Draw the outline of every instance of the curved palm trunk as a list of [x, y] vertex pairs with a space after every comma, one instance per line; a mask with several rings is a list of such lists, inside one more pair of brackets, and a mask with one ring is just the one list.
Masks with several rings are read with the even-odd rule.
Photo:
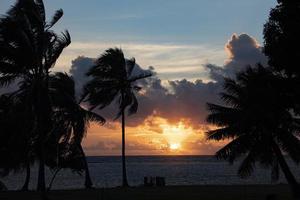
[[59, 169], [57, 169], [53, 175], [48, 187], [47, 191], [50, 191], [52, 187], [54, 181], [56, 177], [56, 176], [61, 169], [60, 167]]
[[93, 184], [91, 179], [88, 165], [84, 151], [81, 145], [82, 144], [79, 144], [79, 148], [83, 158], [85, 171], [85, 184], [84, 184], [86, 188], [92, 188]]
[[[122, 108], [121, 114], [122, 120], [122, 186], [124, 187], [128, 187], [129, 185], [127, 179], [126, 165], [125, 154], [125, 108]], [[123, 91], [121, 92], [122, 98], [122, 103], [124, 98], [124, 93]]]
[[286, 161], [283, 156], [281, 151], [277, 144], [274, 141], [272, 145], [272, 146], [279, 163], [279, 164], [281, 168], [283, 173], [284, 173], [286, 179], [290, 186], [292, 191], [295, 198], [296, 199], [300, 199], [300, 189], [299, 185], [291, 171]]
[[30, 169], [30, 165], [31, 164], [27, 163], [26, 170], [26, 175], [25, 182], [21, 190], [24, 191], [28, 191], [29, 184], [31, 172]]

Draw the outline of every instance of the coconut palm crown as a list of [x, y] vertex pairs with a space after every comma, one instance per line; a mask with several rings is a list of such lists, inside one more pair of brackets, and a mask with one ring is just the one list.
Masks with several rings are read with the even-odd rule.
[[297, 165], [300, 161], [300, 142], [298, 138], [300, 129], [300, 119], [295, 117], [289, 108], [290, 108], [289, 98], [285, 94], [282, 82], [282, 78], [273, 74], [270, 70], [260, 65], [255, 68], [249, 68], [244, 72], [238, 74], [236, 80], [230, 79], [225, 79], [224, 90], [220, 95], [225, 105], [208, 104], [209, 115], [207, 121], [219, 127], [216, 130], [208, 131], [208, 140], [218, 140], [230, 139], [231, 141], [216, 153], [217, 158], [224, 159], [232, 163], [237, 159], [242, 157], [242, 161], [237, 173], [242, 177], [246, 177], [250, 176], [254, 169], [257, 162], [266, 167], [271, 167], [271, 174], [273, 179], [278, 179], [280, 168], [283, 172], [295, 195], [299, 195], [299, 189], [298, 184], [289, 167], [284, 157], [286, 153]]

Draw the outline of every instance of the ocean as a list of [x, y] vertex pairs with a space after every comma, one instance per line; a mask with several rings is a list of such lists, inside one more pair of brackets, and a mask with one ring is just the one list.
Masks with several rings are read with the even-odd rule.
[[[129, 184], [132, 186], [138, 186], [143, 184], [143, 177], [148, 176], [160, 176], [165, 177], [167, 185], [221, 185], [250, 184], [271, 184], [286, 183], [285, 179], [282, 173], [280, 175], [280, 180], [272, 183], [270, 170], [265, 169], [258, 164], [252, 176], [247, 179], [242, 179], [236, 175], [240, 162], [231, 165], [227, 162], [218, 160], [212, 156], [127, 156], [127, 171]], [[88, 157], [89, 166], [92, 179], [95, 187], [111, 187], [120, 186], [122, 174], [121, 167], [121, 157], [117, 156], [103, 156], [101, 157]], [[65, 189], [84, 188], [84, 175], [80, 176], [80, 175], [69, 170], [63, 170], [59, 172], [53, 184], [52, 189]], [[9, 190], [16, 190], [21, 188], [24, 182], [25, 177], [25, 173], [17, 173], [1, 179], [7, 186]], [[300, 168], [290, 161], [288, 161], [292, 171], [299, 181], [300, 179]], [[36, 187], [37, 173], [37, 167], [33, 167], [30, 188], [32, 189]], [[53, 173], [48, 169], [46, 172], [47, 183], [49, 183]]]

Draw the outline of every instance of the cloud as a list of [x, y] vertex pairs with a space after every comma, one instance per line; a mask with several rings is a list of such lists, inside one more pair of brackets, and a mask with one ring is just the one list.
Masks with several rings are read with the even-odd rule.
[[90, 79], [85, 75], [90, 68], [93, 64], [94, 63], [94, 59], [83, 56], [80, 56], [70, 62], [72, 63], [69, 72], [73, 77], [75, 82], [75, 88], [78, 98], [81, 94], [82, 88], [85, 83]]
[[208, 62], [213, 61], [221, 65], [226, 57], [226, 53], [221, 49], [214, 46], [206, 45], [196, 45], [174, 44], [158, 44], [136, 43], [112, 42], [104, 42], [100, 43], [98, 42], [92, 43], [74, 42], [66, 49], [65, 49], [54, 70], [58, 71], [60, 70], [69, 71], [69, 68], [72, 64], [72, 60], [80, 55], [84, 55], [85, 57], [94, 58], [98, 56], [106, 49], [112, 47], [121, 47], [127, 57], [135, 57], [138, 62], [141, 66], [155, 66], [159, 78], [163, 80], [179, 80], [185, 78], [192, 80], [200, 78], [204, 80], [207, 76], [207, 73], [202, 65]]
[[[267, 64], [267, 59], [263, 54], [260, 46], [254, 38], [246, 34], [236, 35], [235, 33], [225, 45], [225, 50], [228, 56], [225, 60], [223, 66], [219, 66], [214, 64], [205, 64], [204, 69], [208, 72], [210, 77], [205, 81], [200, 78], [193, 81], [185, 79], [164, 81], [160, 76], [160, 72], [155, 68], [157, 75], [139, 83], [143, 87], [143, 91], [137, 95], [139, 103], [139, 109], [138, 113], [127, 118], [127, 126], [133, 128], [138, 127], [142, 124], [146, 130], [158, 134], [163, 134], [164, 130], [161, 126], [162, 123], [175, 124], [184, 121], [184, 124], [192, 128], [195, 133], [194, 138], [183, 145], [188, 146], [191, 152], [201, 152], [205, 154], [214, 152], [219, 146], [206, 141], [204, 134], [208, 127], [205, 121], [207, 115], [206, 102], [221, 103], [218, 97], [218, 93], [222, 90], [223, 81], [223, 77], [234, 77], [235, 73], [244, 69], [249, 65], [254, 65], [259, 62], [263, 64]], [[93, 62], [94, 58], [83, 57], [81, 56], [73, 60], [70, 72], [74, 77], [77, 84], [81, 85], [85, 83], [86, 79], [83, 75], [88, 69], [89, 65]], [[111, 122], [117, 112], [116, 106], [112, 105], [98, 112]], [[137, 144], [132, 139], [131, 144], [130, 151], [136, 152], [142, 147], [148, 150], [155, 148], [147, 143], [141, 142]], [[110, 142], [106, 143], [98, 143], [98, 148], [109, 148], [114, 151], [113, 147], [119, 148], [119, 145]], [[159, 121], [158, 118], [165, 119], [166, 122]], [[137, 66], [138, 70], [143, 70], [143, 67]], [[174, 68], [175, 73], [181, 73], [176, 71], [176, 64]], [[164, 55], [156, 55], [156, 57], [164, 57]], [[166, 142], [161, 142], [164, 147]], [[115, 130], [116, 126], [110, 126]], [[167, 49], [174, 47], [163, 47]], [[197, 74], [197, 71], [192, 72]], [[79, 88], [82, 86], [76, 86]]]
[[[190, 81], [185, 79], [168, 81], [163, 82], [157, 75], [141, 83], [144, 89], [142, 93], [138, 94], [139, 106], [139, 112], [128, 119], [128, 126], [136, 126], [143, 122], [149, 115], [156, 115], [168, 119], [171, 123], [178, 121], [183, 118], [188, 119], [193, 126], [197, 126], [205, 123], [205, 119], [207, 114], [206, 107], [207, 102], [219, 103], [218, 94], [221, 91], [222, 87], [223, 76], [233, 77], [235, 73], [244, 69], [248, 65], [253, 65], [259, 62], [266, 63], [266, 57], [261, 53], [261, 48], [255, 39], [246, 34], [238, 35], [234, 34], [225, 46], [225, 49], [228, 53], [228, 57], [225, 62], [224, 66], [220, 67], [212, 64], [207, 64], [206, 67], [209, 71], [210, 77], [213, 81], [208, 82], [198, 79], [194, 81]], [[79, 85], [85, 82], [83, 75], [88, 70], [88, 64], [92, 64], [93, 58], [79, 57], [73, 61], [70, 72], [79, 83]], [[113, 105], [99, 112], [109, 119], [113, 119], [114, 115], [117, 111]], [[141, 66], [137, 66], [137, 69], [142, 70]], [[168, 49], [172, 47], [163, 47]]]
[[206, 64], [207, 69], [209, 70], [210, 78], [221, 83], [224, 76], [227, 77], [234, 78], [235, 74], [243, 70], [249, 66], [254, 66], [258, 63], [265, 65], [267, 65], [267, 58], [262, 52], [262, 48], [256, 40], [256, 39], [244, 33], [239, 35], [233, 34], [230, 40], [226, 43], [225, 47], [225, 51], [227, 52], [228, 57], [225, 61], [224, 66], [219, 66], [215, 64]]

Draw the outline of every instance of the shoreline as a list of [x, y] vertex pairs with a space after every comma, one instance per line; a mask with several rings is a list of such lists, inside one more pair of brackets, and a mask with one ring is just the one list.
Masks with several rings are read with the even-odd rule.
[[[126, 200], [161, 200], [165, 199], [176, 200], [194, 200], [198, 199], [205, 200], [215, 200], [219, 199], [226, 200], [249, 200], [260, 199], [265, 200], [267, 197], [272, 198], [288, 200], [293, 198], [289, 187], [287, 184], [261, 185], [256, 185], [250, 184], [252, 185], [185, 185], [158, 187], [134, 187], [124, 188], [120, 187], [108, 188], [82, 189], [55, 190], [51, 190], [48, 194], [49, 199], [58, 200], [94, 200], [98, 199], [109, 200], [115, 200], [119, 199]], [[40, 199], [40, 193], [35, 191], [30, 191], [26, 192], [22, 191], [5, 191], [0, 193], [0, 199], [10, 200], [25, 199]]]

